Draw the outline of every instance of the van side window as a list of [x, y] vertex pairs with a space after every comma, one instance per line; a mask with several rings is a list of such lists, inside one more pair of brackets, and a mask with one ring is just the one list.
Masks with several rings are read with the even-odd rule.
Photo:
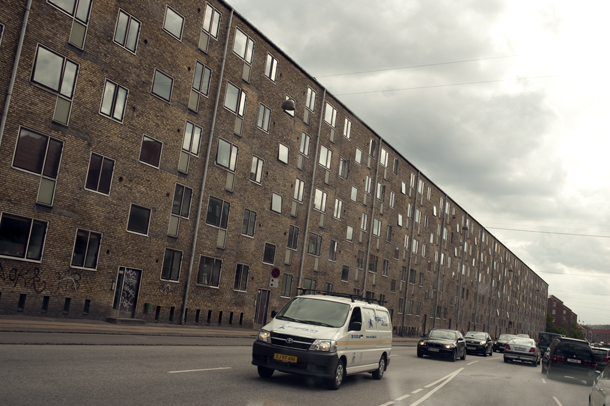
[[[350, 330], [355, 331], [361, 331], [362, 322], [362, 318], [361, 311], [360, 307], [355, 307], [350, 318], [349, 327], [350, 325]], [[359, 322], [360, 324], [360, 328], [354, 329], [351, 328], [353, 322]]]

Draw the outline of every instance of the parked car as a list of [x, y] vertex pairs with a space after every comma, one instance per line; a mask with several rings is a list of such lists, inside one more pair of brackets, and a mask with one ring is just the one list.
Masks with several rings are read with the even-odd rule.
[[594, 382], [591, 392], [589, 396], [589, 406], [603, 406], [610, 405], [610, 365], [606, 365], [606, 366], [598, 378]]
[[610, 349], [606, 348], [592, 347], [592, 350], [596, 364], [596, 369], [599, 371], [603, 371], [606, 366], [609, 362], [610, 358]]
[[505, 348], [505, 346], [508, 341], [517, 336], [510, 334], [502, 334], [494, 341], [493, 346], [493, 351], [503, 352]]
[[554, 333], [548, 332], [541, 332], [539, 333], [538, 342], [538, 347], [540, 350], [541, 354], [545, 354], [546, 350], [552, 341], [555, 337], [561, 337], [561, 334]]
[[339, 389], [346, 375], [364, 372], [372, 373], [374, 379], [381, 379], [390, 361], [392, 338], [392, 326], [389, 312], [385, 307], [349, 297], [318, 295], [296, 296], [284, 306], [271, 322], [266, 325], [260, 330], [252, 350], [252, 364], [257, 366], [260, 377], [269, 379], [276, 370], [284, 372], [324, 378], [330, 389]]
[[591, 385], [598, 374], [595, 369], [596, 365], [592, 351], [587, 341], [563, 337], [556, 337], [549, 346], [542, 359], [542, 373], [546, 373], [548, 378], [558, 377], [567, 375], [585, 380], [587, 385]]
[[493, 354], [493, 342], [489, 334], [485, 332], [470, 331], [463, 337], [465, 338], [466, 346], [467, 353], [480, 353], [484, 356], [491, 355]]
[[466, 358], [466, 346], [464, 338], [460, 332], [456, 330], [442, 329], [432, 329], [426, 337], [419, 341], [417, 347], [417, 356], [421, 358], [425, 355], [433, 356], [448, 357], [453, 363], [458, 357], [464, 361]]
[[528, 334], [517, 334], [517, 337], [524, 338], [530, 338]]
[[506, 344], [504, 352], [504, 362], [510, 362], [514, 361], [529, 362], [535, 367], [540, 364], [541, 356], [539, 348], [536, 345], [535, 340], [528, 338], [517, 337], [512, 339]]

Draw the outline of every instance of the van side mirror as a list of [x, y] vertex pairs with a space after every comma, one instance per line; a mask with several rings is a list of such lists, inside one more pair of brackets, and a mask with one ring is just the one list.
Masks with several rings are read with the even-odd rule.
[[276, 314], [277, 316], [277, 311], [273, 310], [271, 313], [271, 317], [274, 318], [275, 318]]
[[349, 331], [360, 331], [362, 326], [362, 323], [358, 321], [354, 321], [350, 323], [349, 327]]

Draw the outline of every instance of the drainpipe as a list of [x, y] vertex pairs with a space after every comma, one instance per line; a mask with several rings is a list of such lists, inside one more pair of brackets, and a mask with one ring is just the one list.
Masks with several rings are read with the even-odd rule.
[[[440, 272], [442, 264], [440, 260], [442, 258], [443, 248], [443, 243], [444, 229], [446, 213], [443, 212], [443, 217], [441, 226], [440, 245], [439, 253], [441, 258], [439, 258], [437, 278], [437, 285], [435, 301], [435, 313], [438, 306], [438, 300], [440, 292]], [[433, 328], [435, 328], [436, 316], [436, 312], [433, 321]], [[444, 201], [445, 203], [448, 197], [446, 193]], [[442, 211], [444, 207], [440, 207], [441, 211]]]
[[379, 138], [379, 143], [374, 185], [372, 185], [372, 194], [371, 217], [370, 226], [365, 259], [366, 263], [366, 267], [364, 270], [363, 289], [362, 291], [364, 296], [366, 293], [366, 286], [369, 266], [370, 246], [373, 235], [373, 229], [375, 208], [377, 185], [379, 168], [380, 160], [380, 153], [382, 146], [382, 140], [383, 139]]
[[[412, 248], [411, 248], [407, 248], [409, 253], [409, 257], [407, 265], [407, 275], [406, 286], [403, 301], [403, 307], [404, 305], [402, 320], [402, 328], [404, 331], [405, 324], [406, 310], [407, 296], [408, 298], [409, 277], [411, 268]], [[415, 225], [415, 212], [417, 201], [417, 197], [418, 193], [417, 191], [417, 187], [419, 183], [420, 171], [418, 171], [414, 190], [415, 189], [413, 205], [411, 234], [410, 237], [411, 247], [412, 247]], [[407, 223], [408, 221], [409, 216], [407, 216]]]
[[32, 0], [28, 0], [26, 6], [25, 12], [20, 35], [14, 63], [13, 68], [5, 101], [5, 103], [0, 124], [0, 146], [1, 144], [4, 131], [8, 115], [8, 112], [16, 78], [21, 52], [23, 45], [28, 22], [28, 20], [32, 2]]
[[185, 324], [185, 320], [188, 301], [188, 296], [189, 292], [197, 242], [199, 231], [203, 202], [204, 191], [207, 178], [212, 142], [218, 110], [223, 77], [230, 34], [232, 25], [232, 21], [234, 10], [231, 9], [226, 38], [222, 64], [219, 81], [219, 85], [215, 103], [214, 113], [207, 147], [206, 160], [201, 186], [198, 205], [198, 211], [197, 215], [191, 255], [188, 272], [180, 321], [181, 325]]
[[480, 260], [481, 256], [481, 245], [479, 245], [479, 252], [477, 260], [479, 263], [478, 271], [477, 284], [476, 291], [475, 312], [475, 326], [476, 326], [478, 314], [479, 289], [481, 277], [481, 269], [482, 261]]
[[315, 180], [316, 171], [318, 164], [318, 155], [322, 123], [323, 115], [323, 111], [325, 103], [326, 89], [324, 88], [320, 111], [320, 115], [314, 158], [314, 165], [312, 174], [312, 178], [310, 190], [310, 194], [305, 222], [305, 227], [303, 241], [303, 247], [299, 269], [299, 273], [297, 289], [302, 287], [302, 282], [303, 270], [305, 254], [307, 247], [309, 227], [309, 221], [311, 210], [313, 195]]
[[[456, 329], [459, 329], [459, 324], [457, 324], [461, 322], [460, 306], [462, 302], [461, 299], [461, 293], [462, 283], [465, 276], [464, 272], [463, 274], [464, 265], [463, 261], [465, 248], [466, 248], [466, 239], [465, 236], [462, 244], [460, 260], [461, 266], [462, 269], [458, 269], [460, 280], [460, 284], [459, 286], [460, 288], [458, 296], [457, 313], [456, 325]], [[468, 221], [468, 214], [466, 214], [466, 218]]]

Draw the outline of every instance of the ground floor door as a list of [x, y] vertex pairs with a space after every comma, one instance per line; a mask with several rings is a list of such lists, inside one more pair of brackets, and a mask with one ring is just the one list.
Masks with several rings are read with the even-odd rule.
[[267, 315], [269, 302], [270, 290], [260, 289], [259, 288], [258, 292], [256, 304], [254, 327], [256, 328], [260, 328], [266, 324], [267, 324]]
[[116, 311], [117, 318], [134, 318], [136, 310], [142, 271], [124, 267], [120, 267], [117, 277], [114, 298], [113, 307]]

